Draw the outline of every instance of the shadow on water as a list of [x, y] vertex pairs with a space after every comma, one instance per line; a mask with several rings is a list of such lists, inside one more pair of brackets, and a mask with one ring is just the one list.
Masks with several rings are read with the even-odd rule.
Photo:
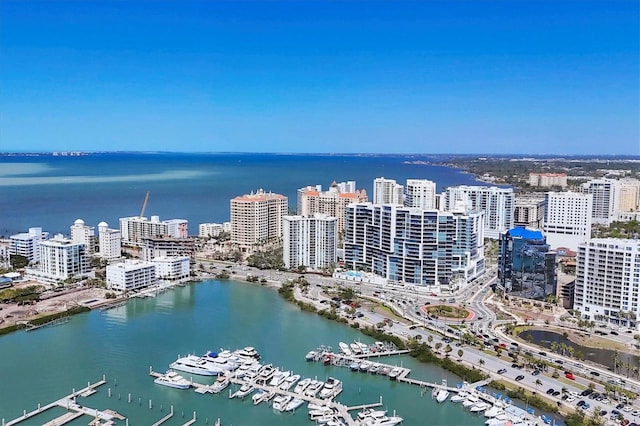
[[[604, 366], [613, 372], [614, 364], [614, 350], [587, 347], [574, 343], [559, 333], [543, 330], [528, 330], [519, 334], [520, 338], [528, 340], [538, 345], [546, 347], [550, 349], [553, 341], [559, 344], [564, 344], [570, 347], [574, 348], [574, 357], [579, 351], [582, 355], [582, 359], [591, 361]], [[621, 372], [626, 372], [627, 363], [633, 368], [638, 366], [640, 362], [640, 357], [622, 352], [618, 352], [618, 358], [621, 363]]]

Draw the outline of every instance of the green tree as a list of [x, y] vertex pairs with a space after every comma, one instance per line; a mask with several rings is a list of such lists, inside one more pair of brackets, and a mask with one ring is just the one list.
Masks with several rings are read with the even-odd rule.
[[26, 267], [29, 263], [29, 261], [27, 257], [20, 255], [14, 254], [16, 255], [10, 255], [10, 264], [13, 269], [22, 269]]
[[459, 358], [462, 359], [463, 353], [464, 355], [464, 351], [461, 349], [460, 348], [457, 352]]

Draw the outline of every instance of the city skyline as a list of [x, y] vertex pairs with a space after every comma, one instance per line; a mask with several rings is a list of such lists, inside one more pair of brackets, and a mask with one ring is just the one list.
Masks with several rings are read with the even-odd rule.
[[0, 86], [1, 152], [102, 151], [385, 153], [461, 154], [640, 155], [640, 109], [638, 3], [621, 1], [519, 2], [489, 1], [465, 2], [210, 2], [63, 2], [59, 1], [21, 2], [8, 0], [0, 7]]

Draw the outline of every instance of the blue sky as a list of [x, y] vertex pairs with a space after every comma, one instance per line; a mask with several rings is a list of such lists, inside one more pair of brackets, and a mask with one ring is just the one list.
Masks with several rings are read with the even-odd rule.
[[66, 151], [126, 150], [274, 152], [487, 153], [572, 154], [640, 154], [640, 80], [639, 47], [640, 6], [638, 1], [410, 1], [291, 2], [265, 1], [29, 1], [1, 0], [0, 5], [0, 151]]

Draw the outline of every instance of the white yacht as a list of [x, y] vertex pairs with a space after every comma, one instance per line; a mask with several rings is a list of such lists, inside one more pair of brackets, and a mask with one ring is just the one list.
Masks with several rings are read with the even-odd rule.
[[393, 426], [402, 423], [403, 418], [398, 416], [387, 416], [385, 411], [379, 410], [373, 410], [370, 415], [366, 417], [361, 421], [360, 425], [365, 426]]
[[234, 393], [230, 395], [230, 398], [235, 398], [233, 397], [241, 398], [241, 399], [247, 396], [252, 393], [256, 389], [249, 384], [245, 384], [241, 386], [241, 388]]
[[343, 342], [339, 342], [339, 346], [342, 353], [347, 356], [351, 356], [353, 352], [351, 350], [348, 344], [347, 344]]
[[251, 358], [255, 360], [259, 360], [260, 356], [254, 347], [249, 347], [249, 346], [242, 349], [237, 350], [233, 353], [241, 357], [247, 358]]
[[319, 397], [323, 399], [330, 399], [336, 397], [342, 390], [342, 383], [340, 380], [330, 377], [329, 377], [324, 385], [324, 387], [320, 390]]
[[276, 396], [273, 402], [273, 409], [279, 411], [284, 411], [284, 410], [289, 402], [293, 399], [291, 396], [283, 395], [279, 395], [277, 396]]
[[469, 408], [476, 404], [479, 400], [479, 398], [477, 394], [473, 392], [472, 391], [462, 403], [462, 407]]
[[368, 345], [365, 344], [360, 342], [355, 342], [359, 347], [361, 352], [364, 354], [365, 354], [369, 353], [369, 349]]
[[313, 361], [316, 357], [318, 355], [316, 351], [309, 351], [306, 355], [305, 357], [306, 361]]
[[454, 403], [460, 403], [465, 400], [468, 396], [469, 395], [466, 391], [462, 391], [458, 393], [450, 398], [450, 401]]
[[254, 405], [257, 405], [263, 401], [267, 393], [268, 392], [262, 389], [258, 389], [258, 391], [253, 394], [252, 397], [252, 401]]
[[478, 401], [478, 402], [469, 408], [470, 412], [478, 413], [486, 410], [492, 406], [488, 403], [483, 401]]
[[310, 384], [312, 380], [313, 379], [308, 378], [304, 378], [298, 382], [294, 388], [293, 392], [299, 394], [303, 394], [303, 393]]
[[359, 345], [355, 342], [349, 345], [351, 350], [354, 355], [358, 355], [362, 353], [362, 351]]
[[163, 375], [154, 379], [154, 383], [161, 385], [179, 389], [186, 389], [191, 386], [191, 382], [183, 377], [177, 373], [173, 371], [168, 371]]
[[212, 384], [210, 388], [212, 393], [218, 393], [225, 389], [229, 386], [230, 382], [229, 378], [225, 376], [219, 376], [215, 383]]
[[497, 426], [505, 424], [506, 422], [511, 420], [511, 418], [507, 415], [503, 413], [504, 414], [499, 414], [485, 421], [485, 425], [490, 426]]
[[396, 380], [399, 375], [401, 374], [402, 370], [402, 369], [398, 367], [395, 367], [389, 372], [388, 377], [392, 380]]
[[283, 382], [279, 385], [279, 389], [287, 391], [288, 390], [297, 382], [299, 381], [301, 376], [297, 374], [286, 376]]
[[322, 388], [324, 386], [324, 382], [314, 379], [313, 379], [305, 391], [305, 395], [309, 397], [315, 397]]
[[485, 411], [484, 415], [488, 418], [495, 417], [500, 414], [504, 413], [505, 404], [501, 401], [496, 401], [493, 405], [492, 407]]
[[327, 406], [322, 406], [324, 407], [316, 407], [316, 408], [309, 411], [309, 415], [310, 419], [315, 421], [318, 418], [325, 416], [333, 415], [334, 413], [333, 409], [332, 408]]
[[288, 403], [283, 411], [294, 411], [303, 404], [306, 402], [302, 399], [297, 398], [293, 398], [292, 400], [288, 402]]
[[361, 361], [359, 369], [363, 372], [367, 372], [372, 365], [372, 362], [368, 361]]
[[444, 389], [439, 389], [441, 390], [438, 390], [435, 396], [436, 401], [439, 403], [443, 403], [449, 397], [450, 393], [448, 390]]
[[215, 364], [195, 355], [188, 355], [188, 356], [179, 358], [168, 366], [172, 369], [189, 373], [206, 376], [213, 376], [221, 374], [225, 371]]
[[285, 371], [283, 372], [277, 371], [269, 382], [269, 385], [272, 386], [279, 387], [286, 379], [288, 377], [291, 375], [291, 371]]

